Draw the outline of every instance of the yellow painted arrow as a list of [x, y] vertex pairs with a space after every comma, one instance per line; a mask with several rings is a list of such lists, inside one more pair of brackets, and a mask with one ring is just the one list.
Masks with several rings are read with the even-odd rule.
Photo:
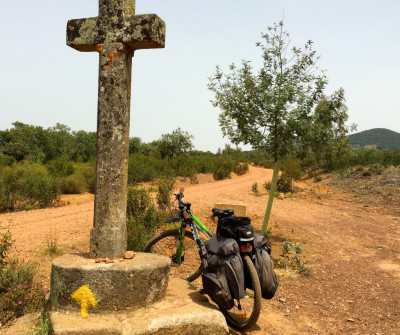
[[81, 308], [81, 315], [83, 318], [87, 318], [89, 305], [95, 307], [97, 306], [97, 302], [96, 298], [94, 294], [90, 289], [88, 285], [84, 285], [71, 294], [71, 298], [75, 300], [80, 304]]

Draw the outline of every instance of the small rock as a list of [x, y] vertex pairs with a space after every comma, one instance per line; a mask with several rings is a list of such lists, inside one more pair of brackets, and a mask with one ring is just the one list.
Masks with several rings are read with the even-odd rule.
[[297, 305], [294, 307], [297, 309], [299, 309], [299, 306]]
[[126, 260], [122, 259], [119, 259], [119, 262], [124, 262]]
[[285, 197], [283, 193], [279, 193], [278, 199], [283, 200]]
[[108, 258], [106, 258], [105, 261], [105, 263], [109, 264], [110, 263], [114, 263], [114, 261]]
[[348, 318], [347, 321], [350, 322], [354, 322], [356, 321], [352, 318]]
[[135, 253], [132, 251], [126, 251], [124, 254], [123, 258], [126, 259], [133, 259], [135, 257]]
[[285, 303], [286, 301], [286, 299], [284, 298], [279, 298], [278, 301]]
[[99, 263], [103, 260], [100, 259], [97, 259], [96, 258], [95, 263]]

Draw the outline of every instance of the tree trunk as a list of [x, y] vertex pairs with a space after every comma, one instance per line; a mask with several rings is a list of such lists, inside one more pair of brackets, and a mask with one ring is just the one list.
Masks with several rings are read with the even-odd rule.
[[261, 230], [262, 235], [265, 235], [268, 225], [274, 197], [275, 192], [279, 173], [280, 169], [280, 162], [276, 161], [274, 165], [274, 169], [273, 176], [271, 183], [270, 191], [269, 196], [268, 202], [263, 222], [262, 231]]

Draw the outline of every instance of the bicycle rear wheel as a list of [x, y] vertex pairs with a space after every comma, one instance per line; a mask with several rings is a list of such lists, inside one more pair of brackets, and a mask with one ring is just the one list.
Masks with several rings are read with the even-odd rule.
[[234, 328], [241, 331], [250, 328], [257, 322], [261, 309], [261, 299], [262, 299], [259, 279], [255, 268], [249, 256], [245, 255], [243, 258], [244, 266], [250, 277], [253, 289], [246, 289], [246, 295], [243, 299], [235, 300], [235, 306], [229, 310], [225, 309], [220, 306], [219, 307], [226, 319], [228, 324]]
[[178, 229], [174, 229], [165, 231], [155, 236], [148, 242], [144, 248], [143, 252], [149, 252], [166, 256], [171, 259], [171, 275], [182, 278], [190, 282], [199, 277], [203, 270], [203, 268], [196, 244], [192, 232], [188, 231], [185, 232], [185, 237], [183, 241], [183, 247], [181, 264], [177, 264], [176, 259], [176, 253], [179, 240], [179, 233]]

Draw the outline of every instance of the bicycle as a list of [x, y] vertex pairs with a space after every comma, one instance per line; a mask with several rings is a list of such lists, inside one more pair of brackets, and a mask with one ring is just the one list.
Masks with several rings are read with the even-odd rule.
[[[164, 223], [175, 223], [180, 222], [180, 228], [166, 230], [155, 236], [148, 242], [144, 248], [144, 252], [150, 252], [168, 256], [171, 260], [171, 269], [175, 274], [188, 281], [192, 282], [200, 276], [204, 268], [207, 267], [207, 252], [204, 240], [199, 235], [199, 231], [209, 237], [214, 235], [199, 221], [191, 211], [191, 203], [182, 201], [184, 189], [181, 187], [178, 194], [174, 194], [176, 201], [178, 201], [178, 217], [173, 217], [164, 221]], [[251, 259], [252, 255], [252, 245], [248, 242], [240, 245], [241, 255], [245, 269], [245, 273], [250, 277], [253, 289], [246, 288], [246, 294], [245, 298], [234, 301], [234, 307], [229, 310], [220, 306], [218, 306], [225, 317], [229, 325], [239, 330], [243, 330], [251, 327], [257, 322], [261, 309], [261, 291], [260, 284], [256, 270]], [[233, 210], [221, 210], [213, 208], [213, 216], [220, 218], [233, 215]], [[187, 225], [191, 229], [187, 232]]]

